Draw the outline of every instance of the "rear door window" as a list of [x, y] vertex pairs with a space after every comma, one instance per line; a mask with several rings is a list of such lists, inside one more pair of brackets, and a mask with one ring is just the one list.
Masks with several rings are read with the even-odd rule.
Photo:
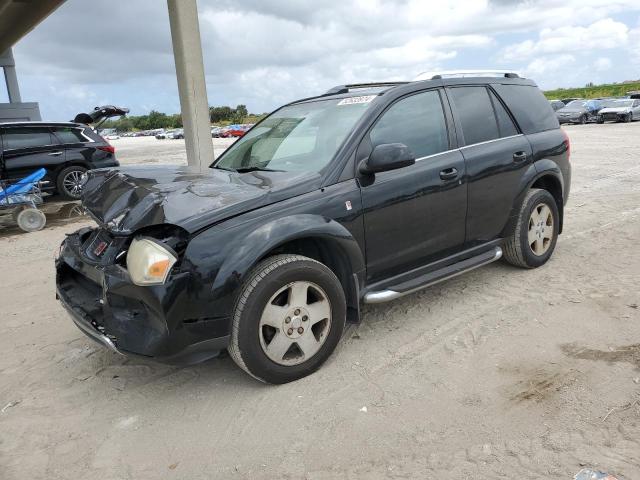
[[55, 127], [53, 130], [55, 136], [59, 139], [60, 143], [65, 144], [83, 143], [87, 141], [78, 128], [66, 127]]
[[460, 87], [450, 88], [448, 92], [454, 104], [458, 119], [461, 125], [464, 138], [466, 145], [470, 145], [496, 139], [500, 137], [498, 126], [491, 101], [486, 88], [479, 86], [477, 87]]
[[403, 98], [391, 106], [376, 123], [370, 133], [372, 148], [382, 144], [395, 143], [401, 143], [409, 147], [417, 158], [428, 156], [445, 151], [449, 149], [448, 134], [446, 122], [439, 92], [435, 89]]
[[493, 92], [490, 92], [491, 100], [493, 104], [496, 117], [498, 124], [499, 132], [501, 137], [505, 137], [512, 136], [518, 134], [518, 131], [509, 114], [502, 103]]
[[14, 128], [8, 128], [4, 130], [3, 141], [4, 150], [11, 150], [29, 148], [41, 147], [58, 144], [58, 143], [47, 128], [19, 127]]

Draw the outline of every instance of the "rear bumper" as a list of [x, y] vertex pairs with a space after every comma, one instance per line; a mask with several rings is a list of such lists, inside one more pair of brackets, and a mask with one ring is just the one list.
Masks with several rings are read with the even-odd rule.
[[217, 356], [229, 343], [228, 329], [229, 319], [222, 317], [206, 317], [197, 313], [197, 302], [189, 298], [189, 274], [178, 274], [171, 277], [165, 285], [150, 287], [135, 286], [131, 281], [125, 269], [117, 265], [98, 266], [86, 260], [80, 252], [86, 237], [82, 232], [68, 236], [62, 246], [60, 255], [56, 262], [56, 295], [79, 329], [94, 341], [120, 354], [139, 356], [170, 364], [185, 365], [196, 363]]

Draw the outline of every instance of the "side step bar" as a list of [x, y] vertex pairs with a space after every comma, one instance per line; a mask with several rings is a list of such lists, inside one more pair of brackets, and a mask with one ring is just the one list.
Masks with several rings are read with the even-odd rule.
[[501, 247], [496, 247], [491, 250], [437, 270], [396, 285], [391, 286], [386, 289], [379, 291], [372, 291], [364, 294], [364, 303], [381, 303], [393, 300], [412, 293], [445, 280], [455, 277], [459, 275], [495, 261], [501, 258], [503, 253]]

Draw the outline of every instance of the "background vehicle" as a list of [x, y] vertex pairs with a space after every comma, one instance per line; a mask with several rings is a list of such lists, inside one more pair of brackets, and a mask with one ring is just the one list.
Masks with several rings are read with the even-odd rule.
[[235, 125], [230, 125], [227, 127], [223, 128], [219, 135], [220, 137], [225, 138], [229, 138], [234, 137], [238, 138], [243, 136], [254, 124], [237, 124]]
[[603, 108], [598, 112], [597, 121], [599, 123], [603, 123], [606, 121], [629, 122], [640, 119], [640, 99], [612, 99], [603, 101]]
[[182, 129], [177, 129], [167, 134], [167, 138], [172, 139], [184, 139], [184, 130]]
[[158, 131], [154, 134], [155, 138], [159, 140], [166, 139], [168, 135], [168, 132], [161, 130], [162, 131]]
[[100, 226], [82, 229], [66, 237], [56, 264], [58, 296], [82, 332], [115, 350], [173, 363], [190, 363], [207, 359], [226, 347], [238, 365], [259, 380], [282, 384], [312, 373], [327, 359], [339, 341], [346, 322], [359, 322], [360, 304], [389, 301], [503, 257], [513, 265], [532, 269], [548, 262], [560, 233], [570, 184], [569, 143], [548, 102], [533, 82], [509, 72], [492, 76], [451, 78], [439, 74], [423, 81], [338, 86], [319, 96], [294, 102], [275, 111], [230, 147], [205, 172], [170, 165], [90, 172], [82, 204]]
[[217, 127], [212, 127], [211, 132], [213, 138], [219, 138], [223, 129], [222, 127], [219, 127], [215, 126]]
[[589, 100], [582, 99], [580, 100], [574, 100], [568, 103], [565, 107], [555, 111], [560, 124], [567, 123], [573, 123], [584, 124], [590, 121], [596, 120], [596, 116], [598, 112], [602, 107], [601, 101], [593, 99]]
[[565, 103], [559, 100], [549, 100], [549, 102], [553, 110], [556, 111], [560, 109], [565, 107]]
[[79, 199], [82, 188], [81, 176], [89, 169], [120, 166], [115, 156], [115, 148], [88, 126], [83, 124], [66, 122], [13, 122], [11, 123], [0, 123], [0, 178], [10, 182], [25, 177], [41, 167], [46, 169], [43, 190], [50, 193], [56, 192], [67, 199]]

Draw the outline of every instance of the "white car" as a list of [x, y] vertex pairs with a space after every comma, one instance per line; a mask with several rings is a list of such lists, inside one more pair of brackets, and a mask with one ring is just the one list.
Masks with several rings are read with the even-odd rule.
[[112, 135], [108, 135], [104, 138], [107, 140], [116, 140], [120, 139], [120, 136], [116, 134], [110, 134]]
[[619, 122], [630, 122], [634, 120], [640, 120], [640, 99], [611, 99], [609, 100], [603, 100], [604, 108], [598, 111], [597, 122], [601, 124], [607, 121], [611, 120]]

